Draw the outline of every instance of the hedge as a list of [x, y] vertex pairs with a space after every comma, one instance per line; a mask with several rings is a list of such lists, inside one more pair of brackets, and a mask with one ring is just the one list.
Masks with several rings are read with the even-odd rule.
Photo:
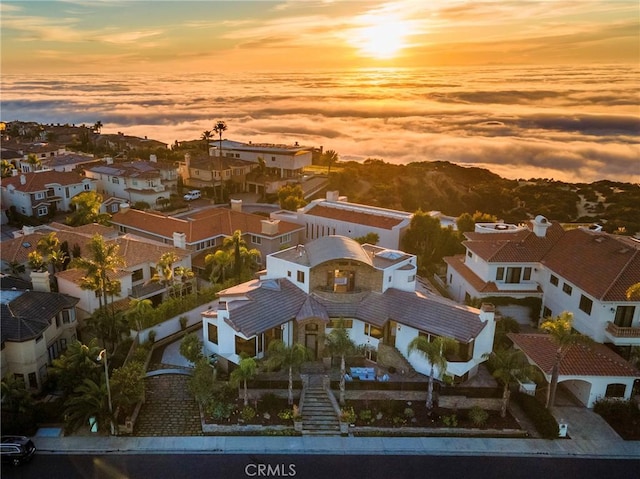
[[515, 392], [512, 397], [519, 405], [528, 417], [534, 424], [537, 430], [543, 438], [550, 439], [554, 439], [558, 437], [559, 431], [559, 427], [558, 423], [552, 414], [534, 397], [520, 392]]

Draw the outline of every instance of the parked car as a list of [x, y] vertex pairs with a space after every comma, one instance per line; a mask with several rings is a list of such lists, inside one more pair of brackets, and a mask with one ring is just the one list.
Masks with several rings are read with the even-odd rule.
[[2, 462], [8, 462], [16, 466], [28, 461], [32, 458], [36, 451], [36, 448], [34, 444], [28, 437], [20, 436], [2, 436], [0, 440], [0, 453]]
[[191, 201], [202, 198], [201, 197], [201, 191], [199, 190], [192, 190], [185, 194], [184, 196], [184, 200], [187, 201]]

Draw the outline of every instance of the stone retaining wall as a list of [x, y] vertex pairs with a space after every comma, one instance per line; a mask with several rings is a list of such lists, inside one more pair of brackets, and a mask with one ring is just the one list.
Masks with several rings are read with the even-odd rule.
[[488, 410], [501, 410], [502, 400], [498, 398], [470, 398], [463, 396], [446, 396], [440, 395], [439, 397], [438, 406], [443, 408], [452, 409], [469, 409], [475, 406], [479, 406], [483, 409]]

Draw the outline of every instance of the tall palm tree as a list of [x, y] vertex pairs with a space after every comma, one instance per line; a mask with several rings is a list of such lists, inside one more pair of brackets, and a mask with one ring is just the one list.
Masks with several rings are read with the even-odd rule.
[[100, 133], [103, 126], [102, 122], [99, 120], [94, 123], [94, 124], [92, 128], [95, 133]]
[[356, 353], [357, 347], [355, 343], [350, 337], [348, 329], [344, 327], [344, 320], [341, 318], [336, 328], [333, 328], [329, 334], [325, 338], [325, 346], [332, 356], [339, 356], [341, 360], [340, 369], [340, 387], [339, 402], [342, 407], [345, 403], [345, 386], [346, 364], [346, 356]]
[[429, 410], [433, 409], [433, 388], [435, 369], [439, 370], [440, 376], [445, 371], [447, 366], [446, 353], [453, 350], [457, 347], [457, 343], [453, 339], [441, 336], [437, 336], [430, 341], [426, 336], [417, 336], [409, 343], [408, 350], [409, 355], [416, 351], [424, 357], [430, 363], [430, 370], [426, 403], [426, 408]]
[[30, 166], [30, 171], [35, 171], [40, 169], [42, 163], [40, 159], [34, 154], [29, 154], [26, 161]]
[[572, 328], [573, 320], [573, 314], [569, 312], [565, 311], [558, 316], [547, 320], [541, 324], [540, 329], [550, 334], [556, 346], [556, 350], [555, 357], [552, 369], [551, 379], [547, 395], [547, 400], [546, 407], [550, 408], [554, 407], [560, 367], [567, 354], [574, 346], [591, 344], [592, 340], [587, 336], [583, 335]]
[[7, 268], [5, 268], [5, 271], [14, 276], [18, 276], [26, 271], [25, 265], [17, 261], [13, 260], [14, 261], [10, 261], [7, 265]]
[[112, 278], [113, 273], [117, 272], [121, 267], [125, 266], [125, 259], [119, 255], [119, 245], [114, 242], [106, 242], [101, 234], [96, 234], [91, 239], [87, 245], [87, 257], [82, 256], [74, 259], [72, 263], [75, 267], [85, 270], [86, 274], [82, 279], [81, 288], [94, 290], [97, 293], [101, 307], [107, 305], [109, 296], [113, 296], [119, 289], [120, 282]]
[[222, 157], [222, 136], [223, 132], [227, 130], [227, 126], [225, 122], [221, 120], [218, 120], [215, 124], [213, 128], [213, 131], [219, 135], [219, 156]]
[[324, 158], [324, 162], [328, 165], [328, 170], [327, 174], [328, 178], [330, 176], [331, 168], [333, 164], [337, 163], [338, 159], [339, 159], [338, 154], [337, 152], [331, 149], [326, 151], [323, 155]]
[[172, 286], [174, 282], [174, 271], [173, 264], [179, 260], [177, 253], [170, 251], [162, 254], [157, 263], [157, 270], [155, 275], [151, 278], [150, 282], [160, 282], [169, 290], [169, 294], [172, 294]]
[[488, 363], [493, 377], [503, 384], [503, 391], [501, 413], [501, 417], [505, 418], [511, 392], [510, 389], [511, 386], [518, 383], [518, 380], [529, 379], [534, 379], [538, 374], [538, 370], [527, 361], [526, 357], [522, 351], [511, 348], [512, 349], [499, 349], [483, 357], [488, 357]]
[[71, 226], [79, 226], [93, 223], [108, 224], [109, 214], [100, 212], [103, 199], [101, 195], [94, 191], [87, 191], [78, 194], [71, 199], [71, 205], [76, 209], [65, 219], [65, 223]]
[[225, 250], [221, 249], [213, 253], [207, 254], [205, 258], [205, 264], [213, 264], [210, 281], [214, 282], [221, 280], [223, 283], [226, 279], [226, 273], [229, 267], [233, 262], [233, 255]]
[[248, 357], [244, 357], [239, 363], [237, 368], [231, 373], [230, 377], [231, 383], [237, 385], [241, 382], [243, 382], [243, 394], [244, 406], [248, 406], [248, 400], [247, 381], [253, 378], [257, 371], [257, 364], [254, 358]]
[[202, 133], [201, 138], [204, 143], [205, 151], [207, 151], [208, 153], [209, 141], [212, 137], [212, 133], [210, 130], [206, 130]]
[[298, 343], [288, 346], [281, 340], [277, 340], [269, 343], [268, 352], [267, 367], [270, 369], [279, 367], [288, 368], [288, 404], [293, 405], [293, 370], [298, 370], [303, 363], [311, 358], [311, 352], [302, 344]]

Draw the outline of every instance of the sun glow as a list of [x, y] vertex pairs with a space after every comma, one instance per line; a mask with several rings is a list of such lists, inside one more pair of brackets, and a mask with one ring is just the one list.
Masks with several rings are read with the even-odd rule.
[[378, 17], [368, 19], [367, 25], [356, 30], [352, 43], [359, 51], [362, 56], [380, 59], [390, 59], [396, 57], [401, 50], [407, 46], [406, 39], [410, 32], [410, 25], [408, 21]]

